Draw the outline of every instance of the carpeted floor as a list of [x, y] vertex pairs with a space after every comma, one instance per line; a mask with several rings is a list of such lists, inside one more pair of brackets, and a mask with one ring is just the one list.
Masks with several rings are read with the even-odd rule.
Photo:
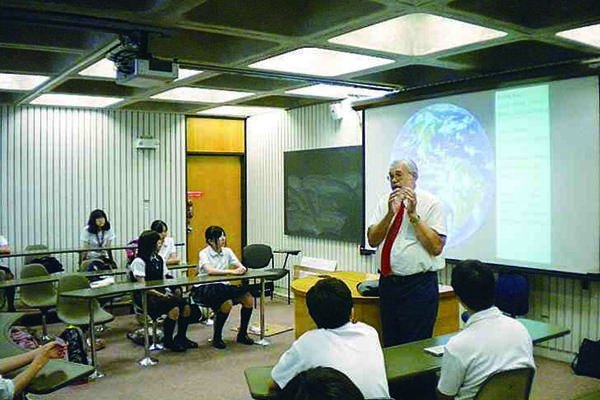
[[[147, 369], [138, 368], [136, 361], [143, 356], [143, 348], [134, 344], [126, 338], [126, 333], [138, 327], [134, 316], [120, 316], [107, 326], [111, 327], [103, 336], [106, 340], [107, 347], [97, 353], [100, 369], [106, 373], [105, 377], [97, 381], [81, 385], [68, 387], [47, 396], [32, 396], [36, 399], [105, 400], [123, 399], [182, 400], [227, 400], [250, 399], [242, 371], [250, 366], [273, 365], [281, 353], [287, 349], [293, 340], [293, 330], [269, 338], [271, 346], [248, 346], [235, 344], [235, 333], [230, 328], [238, 325], [239, 307], [234, 310], [225, 330], [225, 341], [229, 347], [225, 350], [216, 350], [209, 345], [208, 339], [212, 334], [212, 327], [199, 324], [190, 326], [189, 337], [200, 343], [200, 348], [179, 354], [164, 351], [155, 355], [160, 361], [158, 365]], [[598, 396], [591, 396], [585, 400], [600, 400], [600, 380], [575, 376], [567, 364], [541, 358], [536, 358], [538, 369], [530, 400], [565, 400], [596, 392]], [[293, 306], [281, 301], [267, 302], [266, 321], [293, 326]], [[50, 326], [51, 333], [58, 333], [65, 327], [59, 323]], [[258, 312], [254, 312], [252, 321], [258, 321]]]

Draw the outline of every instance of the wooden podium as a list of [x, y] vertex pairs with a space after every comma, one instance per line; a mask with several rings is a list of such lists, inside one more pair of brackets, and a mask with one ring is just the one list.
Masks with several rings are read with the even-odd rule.
[[[382, 331], [379, 304], [379, 297], [366, 297], [359, 294], [356, 288], [357, 284], [366, 280], [378, 279], [378, 275], [359, 272], [329, 272], [293, 280], [291, 287], [294, 294], [294, 309], [295, 323], [294, 330], [296, 339], [303, 333], [316, 327], [309, 314], [306, 305], [306, 293], [319, 279], [328, 276], [337, 278], [345, 282], [351, 291], [354, 304], [354, 320], [363, 322], [373, 327], [379, 332], [380, 340]], [[440, 285], [440, 299], [438, 313], [433, 335], [437, 336], [457, 331], [459, 330], [459, 312], [458, 301], [451, 287]]]

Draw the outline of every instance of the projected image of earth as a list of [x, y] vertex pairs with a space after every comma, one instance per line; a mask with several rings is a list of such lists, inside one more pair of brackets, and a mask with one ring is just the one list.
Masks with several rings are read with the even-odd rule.
[[391, 161], [399, 159], [412, 159], [417, 163], [419, 170], [418, 187], [434, 194], [442, 201], [446, 209], [448, 236], [446, 247], [456, 246], [466, 240], [481, 227], [492, 204], [495, 180], [494, 154], [485, 131], [475, 116], [465, 109], [452, 104], [432, 104], [413, 114], [400, 130], [396, 138], [392, 152]]

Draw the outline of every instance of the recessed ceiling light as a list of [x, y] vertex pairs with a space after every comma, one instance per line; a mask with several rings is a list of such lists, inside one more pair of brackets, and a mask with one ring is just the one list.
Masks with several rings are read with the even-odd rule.
[[104, 58], [79, 72], [79, 75], [97, 77], [105, 78], [116, 79], [116, 68], [114, 62], [106, 58]]
[[324, 49], [307, 47], [299, 49], [273, 57], [252, 64], [248, 66], [252, 68], [280, 71], [303, 74], [321, 76], [336, 76], [371, 68], [395, 62], [394, 60], [345, 52]]
[[600, 47], [600, 24], [597, 24], [559, 32], [556, 35], [560, 37], [586, 44], [596, 47]]
[[65, 94], [43, 94], [30, 102], [30, 104], [43, 105], [65, 106], [74, 107], [90, 107], [99, 108], [106, 107], [124, 100], [122, 98], [98, 96], [77, 95]]
[[191, 102], [208, 103], [218, 103], [225, 102], [253, 95], [254, 93], [221, 90], [201, 88], [182, 87], [171, 89], [150, 97], [154, 99]]
[[189, 69], [179, 68], [178, 71], [178, 78], [175, 80], [179, 80], [186, 79], [195, 75], [202, 73], [204, 71]]
[[260, 114], [277, 111], [284, 111], [280, 108], [268, 107], [240, 106], [222, 106], [214, 108], [197, 112], [197, 114], [206, 115], [228, 116], [232, 116], [247, 117]]
[[332, 38], [329, 42], [339, 44], [405, 55], [418, 56], [437, 52], [478, 42], [485, 41], [505, 36], [505, 32], [487, 28], [439, 16], [421, 13], [406, 15], [382, 22]]
[[289, 94], [309, 96], [331, 98], [345, 98], [351, 96], [371, 98], [374, 97], [380, 97], [392, 92], [392, 91], [358, 88], [346, 86], [332, 85], [320, 84], [287, 91], [285, 92]]
[[[103, 78], [116, 79], [117, 74], [116, 69], [114, 62], [106, 58], [105, 58], [88, 67], [78, 73], [79, 75], [97, 77]], [[190, 77], [194, 75], [202, 73], [204, 71], [183, 68], [179, 68], [178, 71], [179, 71], [177, 80], [181, 79], [185, 79]]]
[[0, 89], [6, 90], [25, 91], [31, 90], [35, 88], [50, 78], [46, 76], [34, 75], [18, 74], [4, 73], [0, 73]]

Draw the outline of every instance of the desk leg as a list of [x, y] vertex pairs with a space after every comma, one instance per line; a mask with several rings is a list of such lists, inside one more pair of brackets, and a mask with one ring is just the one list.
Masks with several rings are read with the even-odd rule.
[[265, 333], [264, 309], [265, 299], [265, 282], [264, 278], [260, 278], [261, 287], [260, 306], [259, 310], [260, 326], [260, 340], [254, 343], [261, 345], [266, 346], [271, 343], [264, 337]]
[[[144, 321], [144, 357], [138, 361], [138, 365], [143, 367], [147, 367], [155, 365], [159, 362], [157, 359], [150, 356], [149, 349], [148, 321], [147, 302], [147, 292], [145, 289], [142, 294], [143, 315]], [[153, 340], [156, 341], [156, 336]]]
[[94, 367], [94, 372], [90, 375], [88, 379], [92, 380], [99, 379], [106, 375], [98, 369], [97, 365], [97, 361], [95, 345], [95, 331], [94, 320], [93, 305], [94, 299], [89, 299], [88, 304], [88, 308], [90, 319], [89, 323], [91, 355], [92, 366]]

